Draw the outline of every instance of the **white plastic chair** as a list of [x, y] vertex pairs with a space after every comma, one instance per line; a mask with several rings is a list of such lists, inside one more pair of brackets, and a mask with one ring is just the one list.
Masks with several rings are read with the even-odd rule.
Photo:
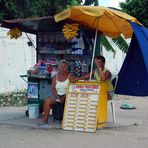
[[115, 78], [115, 83], [113, 91], [108, 94], [110, 94], [112, 99], [110, 100], [108, 100], [111, 106], [112, 113], [113, 123], [116, 123], [116, 116], [115, 109], [114, 100], [114, 96], [115, 92], [118, 79], [118, 75], [117, 75], [113, 78]]

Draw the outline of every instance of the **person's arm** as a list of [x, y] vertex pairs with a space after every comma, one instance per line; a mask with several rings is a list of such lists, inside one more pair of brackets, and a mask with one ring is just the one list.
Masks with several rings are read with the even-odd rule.
[[111, 78], [111, 72], [107, 70], [104, 74], [102, 68], [98, 68], [100, 69], [98, 71], [102, 81], [105, 81]]
[[73, 74], [69, 74], [69, 80], [72, 84], [73, 83], [79, 80], [79, 78], [74, 76]]
[[[80, 80], [88, 80], [90, 77], [90, 73], [88, 73], [80, 77]], [[94, 71], [92, 71], [92, 78], [94, 75]]]
[[[71, 83], [73, 83], [80, 80], [85, 80], [89, 79], [90, 75], [90, 73], [86, 74], [80, 77], [75, 77], [74, 75], [70, 74], [69, 79]], [[95, 72], [92, 72], [92, 76], [94, 73]]]
[[56, 75], [52, 80], [51, 89], [54, 96], [56, 96], [57, 99], [58, 97], [58, 95], [55, 87], [56, 85]]
[[89, 79], [90, 75], [90, 73], [89, 73], [87, 74], [86, 74], [80, 77], [79, 79], [81, 80], [85, 80]]

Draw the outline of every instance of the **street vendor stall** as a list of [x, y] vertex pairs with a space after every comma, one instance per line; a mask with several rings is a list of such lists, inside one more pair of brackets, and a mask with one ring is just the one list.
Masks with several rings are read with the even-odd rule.
[[[115, 10], [108, 8], [100, 6], [74, 6], [72, 7], [67, 9], [60, 13], [56, 15], [55, 16], [55, 21], [58, 22], [66, 21], [78, 23], [85, 27], [90, 28], [96, 32], [94, 38], [95, 38], [94, 43], [92, 56], [91, 65], [90, 77], [89, 82], [85, 82], [88, 86], [91, 81], [92, 77], [93, 65], [95, 53], [97, 41], [97, 38], [99, 34], [100, 33], [105, 34], [104, 35], [109, 37], [116, 38], [120, 36], [121, 34], [126, 38], [132, 37], [133, 31], [133, 30], [130, 24], [130, 21], [134, 22], [141, 25], [136, 18], [133, 17], [120, 11]], [[104, 124], [107, 120], [107, 109], [106, 105], [107, 101], [107, 99], [104, 95], [104, 98], [99, 97], [96, 115], [96, 119], [92, 120], [95, 121], [92, 127], [92, 125], [91, 125], [91, 129], [87, 127], [90, 127], [88, 124], [89, 109], [88, 105], [85, 114], [86, 119], [82, 120], [87, 122], [84, 122], [79, 125], [76, 123], [80, 123], [79, 118], [77, 120], [77, 116], [79, 113], [75, 112], [75, 118], [73, 118], [73, 121], [68, 121], [74, 123], [72, 124], [66, 124], [65, 121], [66, 123], [68, 117], [64, 120], [63, 124], [63, 128], [66, 129], [76, 130], [85, 131], [95, 131], [95, 128], [97, 127], [97, 123], [103, 123], [99, 125], [98, 126], [98, 127], [105, 126], [105, 124]], [[75, 95], [78, 101], [83, 102], [81, 99], [85, 95], [80, 92], [74, 92]], [[88, 97], [84, 97], [86, 100], [92, 102], [89, 100], [91, 100], [88, 94], [85, 94]], [[86, 93], [85, 86], [81, 86], [84, 87], [85, 92]], [[103, 93], [107, 94], [107, 90]], [[93, 94], [93, 89], [91, 93], [89, 94]], [[68, 95], [67, 100], [70, 98]], [[102, 84], [96, 84], [99, 86]], [[101, 110], [102, 107], [105, 110]], [[99, 90], [98, 93], [99, 95]], [[96, 126], [95, 125], [96, 122]]]
[[[29, 20], [18, 20], [4, 21], [2, 26], [10, 28], [16, 27], [23, 31], [27, 31], [27, 29], [29, 33], [35, 33], [37, 36], [37, 43], [36, 47], [37, 55], [37, 62], [32, 69], [29, 70], [27, 75], [28, 79], [28, 96], [29, 104], [33, 103], [43, 102], [45, 98], [51, 94], [50, 90], [52, 77], [58, 72], [58, 63], [62, 60], [66, 60], [69, 64], [69, 71], [78, 77], [86, 73], [91, 72], [89, 81], [79, 82], [69, 84], [66, 100], [64, 116], [62, 125], [63, 129], [77, 130], [82, 131], [90, 131], [94, 132], [96, 129], [96, 127], [102, 127], [106, 125], [107, 119], [107, 94], [108, 82], [91, 82], [92, 78], [93, 62], [95, 53], [95, 49], [97, 42], [97, 33], [100, 32], [107, 36], [112, 37], [117, 37], [122, 34], [127, 38], [132, 36], [133, 31], [130, 25], [129, 20], [140, 24], [135, 18], [123, 13], [122, 12], [103, 7], [81, 6], [72, 7], [56, 15], [55, 18], [56, 22], [55, 23], [54, 18], [48, 17]], [[91, 49], [93, 44], [93, 50]], [[69, 112], [73, 108], [75, 109]], [[82, 113], [82, 116], [79, 114]], [[92, 38], [92, 34], [94, 35]]]

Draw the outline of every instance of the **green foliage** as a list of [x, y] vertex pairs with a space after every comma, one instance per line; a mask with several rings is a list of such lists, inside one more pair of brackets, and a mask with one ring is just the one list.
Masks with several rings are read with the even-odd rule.
[[98, 0], [85, 0], [84, 5], [93, 5], [98, 6], [99, 4], [98, 5]]
[[17, 8], [16, 1], [10, 0], [0, 0], [0, 18], [3, 19], [3, 18], [6, 19], [4, 18], [9, 19], [12, 17], [10, 16], [14, 16], [15, 19], [18, 15], [18, 11]]
[[120, 5], [120, 6], [124, 12], [128, 13], [128, 14], [133, 16], [137, 18], [141, 23], [147, 27], [148, 27], [148, 0], [126, 0], [125, 2], [121, 2]]
[[121, 36], [117, 37], [119, 38], [112, 38], [112, 41], [117, 45], [115, 46], [119, 46], [117, 47], [125, 53], [127, 53], [128, 49], [128, 45], [124, 38]]
[[115, 55], [115, 50], [114, 49], [111, 45], [107, 38], [103, 35], [101, 35], [100, 41], [103, 46], [104, 46], [107, 51], [112, 51]]
[[8, 93], [1, 93], [0, 96], [0, 106], [23, 106], [27, 105], [27, 100], [26, 93], [27, 95], [27, 90], [24, 90], [20, 91], [16, 91]]
[[78, 5], [80, 5], [81, 1], [79, 0], [0, 0], [0, 21], [2, 21], [4, 19], [8, 19], [25, 18], [33, 17], [48, 16], [52, 16], [57, 13], [58, 13], [71, 6]]
[[[115, 44], [122, 52], [127, 53], [128, 49], [128, 45], [125, 39], [121, 36], [117, 37], [119, 38], [112, 38], [111, 41], [115, 43]], [[110, 51], [114, 53], [114, 57], [116, 53], [116, 52], [109, 40], [108, 41], [107, 37], [102, 34], [100, 38], [100, 41], [104, 48], [108, 51]]]

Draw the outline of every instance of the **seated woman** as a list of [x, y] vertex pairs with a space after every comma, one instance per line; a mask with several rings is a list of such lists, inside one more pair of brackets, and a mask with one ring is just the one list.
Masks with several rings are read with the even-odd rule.
[[59, 64], [59, 73], [53, 78], [52, 83], [52, 88], [51, 86], [53, 96], [48, 97], [46, 100], [45, 100], [43, 109], [44, 113], [44, 117], [43, 121], [44, 123], [48, 123], [48, 119], [50, 110], [52, 106], [55, 102], [60, 102], [64, 103], [65, 102], [66, 94], [68, 87], [69, 82], [75, 82], [76, 80], [76, 79], [73, 75], [68, 72], [68, 65], [66, 61], [61, 61]]

